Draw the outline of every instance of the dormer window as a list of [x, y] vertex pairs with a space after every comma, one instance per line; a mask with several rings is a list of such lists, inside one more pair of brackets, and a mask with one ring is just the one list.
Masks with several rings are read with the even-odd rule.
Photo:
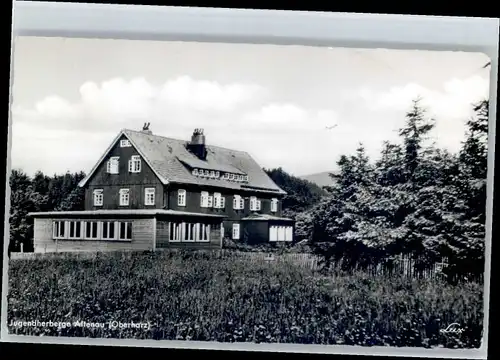
[[204, 173], [205, 176], [208, 177], [209, 177], [210, 173], [208, 170], [205, 170]]
[[215, 178], [215, 171], [210, 171], [210, 176], [209, 174], [210, 178]]
[[139, 155], [133, 155], [129, 161], [128, 165], [129, 171], [129, 172], [134, 173], [139, 173], [141, 170], [141, 159]]
[[198, 176], [198, 169], [194, 169], [192, 172], [192, 173], [194, 176]]
[[224, 180], [228, 180], [229, 178], [229, 173], [224, 173], [223, 178]]
[[215, 172], [215, 177], [218, 178], [220, 177], [220, 172], [218, 171]]
[[229, 174], [229, 180], [232, 181], [234, 180], [235, 176], [234, 174]]
[[108, 160], [107, 165], [107, 173], [112, 174], [118, 174], [119, 172], [119, 157], [112, 157]]
[[131, 147], [131, 144], [129, 140], [128, 139], [124, 139], [120, 141], [120, 147]]

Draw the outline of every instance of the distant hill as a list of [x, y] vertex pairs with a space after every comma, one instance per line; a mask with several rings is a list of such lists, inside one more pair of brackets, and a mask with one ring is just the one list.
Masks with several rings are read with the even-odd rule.
[[329, 175], [331, 172], [326, 171], [326, 172], [317, 173], [303, 176], [300, 176], [301, 179], [306, 180], [315, 184], [322, 188], [322, 187], [331, 185], [332, 184], [332, 180], [330, 176]]
[[291, 175], [281, 168], [275, 168], [273, 169], [263, 169], [274, 182], [288, 194], [284, 196], [282, 204], [283, 210], [290, 214], [290, 212], [295, 212], [295, 213], [303, 211], [313, 206], [320, 201], [322, 197], [327, 193], [314, 183]]

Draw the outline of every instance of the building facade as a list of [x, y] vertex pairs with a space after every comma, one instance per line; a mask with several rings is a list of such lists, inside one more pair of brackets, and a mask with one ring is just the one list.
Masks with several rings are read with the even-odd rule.
[[33, 213], [34, 221], [34, 252], [124, 250], [151, 250], [173, 247], [196, 247], [201, 248], [222, 247], [224, 238], [249, 244], [293, 242], [294, 220], [281, 217], [281, 200], [286, 193], [275, 184], [255, 160], [245, 152], [208, 145], [202, 130], [198, 129], [194, 131], [190, 141], [173, 139], [155, 135], [145, 126], [142, 131], [123, 129], [117, 136], [86, 177], [79, 185], [85, 189], [85, 209], [81, 211]]

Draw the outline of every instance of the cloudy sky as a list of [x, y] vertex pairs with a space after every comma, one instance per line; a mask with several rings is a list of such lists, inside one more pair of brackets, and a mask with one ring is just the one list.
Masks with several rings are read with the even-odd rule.
[[[421, 95], [429, 114], [438, 120], [433, 139], [441, 146], [456, 152], [464, 135], [464, 123], [470, 115], [470, 104], [488, 96], [489, 70], [481, 68], [489, 59], [481, 53], [471, 53], [323, 48], [288, 46], [224, 44], [22, 37], [16, 39], [14, 59], [14, 78], [12, 116], [12, 168], [21, 168], [29, 174], [39, 170], [49, 174], [83, 170], [88, 172], [121, 128], [141, 129], [144, 122], [149, 121], [153, 133], [188, 140], [194, 128], [203, 128], [209, 144], [247, 151], [264, 167], [282, 167], [294, 175], [303, 175], [336, 169], [334, 164], [340, 155], [352, 153], [360, 142], [364, 143], [369, 155], [376, 159], [384, 140], [397, 140], [397, 131], [404, 123], [404, 116], [414, 98]], [[325, 128], [336, 124], [334, 130]]]

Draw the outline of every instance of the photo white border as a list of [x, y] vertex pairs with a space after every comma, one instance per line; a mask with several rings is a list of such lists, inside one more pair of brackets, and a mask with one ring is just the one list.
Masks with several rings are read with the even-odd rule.
[[[362, 355], [486, 359], [487, 355], [491, 256], [491, 244], [496, 106], [498, 66], [499, 19], [400, 15], [365, 14], [261, 10], [152, 6], [14, 1], [11, 58], [11, 90], [13, 80], [12, 71], [14, 40], [16, 36], [72, 37], [89, 38], [113, 38], [117, 39], [213, 42], [320, 46], [362, 48], [374, 48], [482, 52], [491, 59], [487, 190], [484, 310], [485, 315], [484, 324], [483, 343], [481, 349], [438, 349], [311, 345], [234, 343], [108, 339], [20, 336], [8, 334], [7, 327], [8, 244], [9, 234], [8, 226], [10, 203], [10, 192], [7, 175], [6, 184], [3, 278], [2, 286], [1, 341], [36, 343], [73, 344], [232, 350]], [[8, 153], [6, 174], [10, 174], [11, 128], [11, 111], [9, 111]], [[9, 98], [12, 105], [12, 90]]]

